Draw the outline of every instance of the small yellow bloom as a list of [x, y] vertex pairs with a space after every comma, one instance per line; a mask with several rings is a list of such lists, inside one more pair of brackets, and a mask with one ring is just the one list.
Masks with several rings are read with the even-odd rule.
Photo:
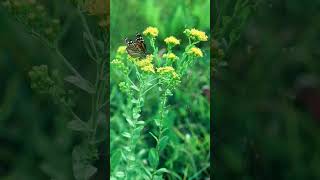
[[193, 28], [190, 30], [191, 29], [187, 29], [183, 32], [192, 39], [200, 41], [206, 41], [208, 40], [208, 36], [205, 33], [205, 32], [197, 30], [198, 29]]
[[152, 37], [157, 37], [159, 32], [157, 28], [149, 26], [149, 27], [146, 28], [143, 32], [143, 33], [145, 36], [150, 35]]
[[161, 67], [157, 68], [157, 72], [161, 74], [167, 73], [170, 72], [174, 72], [174, 68], [171, 66], [164, 66], [166, 67]]
[[120, 54], [125, 54], [126, 52], [126, 46], [119, 46], [117, 50], [117, 53]]
[[203, 53], [202, 53], [201, 49], [200, 49], [196, 47], [192, 47], [187, 53], [190, 55], [192, 55], [198, 57], [203, 57]]
[[146, 72], [150, 72], [155, 73], [154, 67], [151, 63], [150, 65], [142, 67], [141, 69]]
[[138, 62], [138, 58], [131, 57], [130, 55], [127, 57], [128, 61], [135, 63], [137, 60]]
[[164, 58], [168, 58], [170, 60], [174, 61], [179, 59], [179, 57], [178, 57], [173, 53], [167, 53], [169, 54], [164, 54], [163, 56]]
[[154, 67], [152, 63], [153, 55], [147, 55], [145, 59], [141, 60], [139, 60], [135, 61], [135, 63], [139, 68], [140, 66], [141, 70], [145, 71], [146, 72], [153, 72], [154, 74], [155, 70], [154, 72]]
[[123, 62], [122, 63], [119, 59], [115, 59], [111, 61], [111, 65], [112, 64], [124, 65]]
[[173, 77], [177, 79], [178, 78], [179, 79], [180, 78], [178, 74], [174, 71], [175, 72], [172, 72]]
[[180, 40], [177, 39], [173, 36], [172, 36], [165, 38], [164, 41], [167, 45], [174, 45], [172, 46], [176, 45], [179, 45], [180, 44]]
[[173, 78], [178, 79], [180, 78], [178, 74], [176, 73], [174, 68], [171, 66], [164, 66], [166, 67], [161, 67], [157, 68], [157, 72], [162, 75], [163, 74], [171, 74]]

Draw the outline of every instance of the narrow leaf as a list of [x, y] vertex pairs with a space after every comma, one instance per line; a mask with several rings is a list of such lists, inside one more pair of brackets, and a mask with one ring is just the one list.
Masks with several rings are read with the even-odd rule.
[[157, 168], [159, 161], [159, 156], [157, 151], [155, 151], [157, 150], [153, 148], [149, 151], [148, 155], [148, 159], [149, 163], [153, 168]]
[[111, 170], [114, 170], [118, 165], [121, 159], [121, 152], [120, 150], [116, 150], [118, 151], [114, 152], [110, 160], [111, 168]]
[[78, 77], [76, 76], [67, 76], [64, 80], [68, 82], [85, 91], [89, 93], [90, 94], [94, 94], [95, 92], [95, 90], [89, 81], [86, 80]]
[[85, 122], [79, 119], [75, 119], [77, 120], [73, 120], [69, 122], [68, 121], [67, 127], [70, 129], [75, 131], [88, 132], [90, 131], [89, 125]]
[[168, 143], [169, 139], [168, 136], [166, 136], [162, 137], [159, 141], [159, 145], [158, 143], [159, 147], [160, 152], [161, 151], [165, 148]]

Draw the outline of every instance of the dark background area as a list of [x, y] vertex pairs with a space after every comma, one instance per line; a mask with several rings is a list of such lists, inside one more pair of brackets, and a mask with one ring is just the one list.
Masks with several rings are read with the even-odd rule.
[[[31, 81], [28, 73], [31, 71], [33, 66], [47, 65], [50, 74], [57, 70], [62, 81], [64, 77], [71, 74], [55, 51], [51, 49], [39, 39], [33, 37], [30, 32], [30, 27], [22, 20], [17, 19], [15, 15], [8, 11], [4, 4], [0, 4], [0, 9], [0, 179], [14, 180], [19, 179], [27, 180], [44, 179], [74, 179], [72, 164], [72, 151], [75, 145], [81, 142], [82, 135], [68, 128], [67, 125], [71, 118], [64, 108], [54, 103], [54, 101], [49, 95], [42, 95], [38, 93], [31, 88]], [[67, 25], [65, 33], [59, 44], [59, 48], [64, 55], [70, 62], [82, 75], [90, 80], [95, 79], [95, 64], [89, 60], [88, 55], [83, 44], [83, 26], [79, 18], [75, 16], [76, 7], [69, 1], [60, 0], [56, 1], [44, 1], [34, 1], [44, 8], [49, 17], [59, 19], [62, 24]], [[74, 90], [73, 100], [77, 103], [74, 110], [81, 117], [85, 119], [89, 116], [89, 111], [83, 110], [90, 108], [91, 98], [83, 91], [79, 90], [70, 84], [64, 83], [66, 89]], [[98, 147], [100, 159], [93, 164], [98, 168], [98, 173], [92, 178], [97, 179], [105, 177], [106, 170], [105, 153], [106, 144], [104, 141], [104, 146]], [[91, 9], [86, 16], [92, 29], [96, 28], [98, 33], [100, 29], [95, 26], [99, 20], [98, 16], [104, 14]], [[72, 16], [72, 20], [68, 18]]]
[[[252, 11], [239, 32], [240, 38], [230, 46], [224, 46], [224, 42], [228, 43], [233, 29], [237, 29], [242, 21], [243, 14], [238, 13], [228, 28], [223, 25], [223, 19], [227, 16], [233, 16], [235, 4], [241, 0], [220, 0], [215, 8], [220, 12], [220, 20], [214, 30], [214, 37], [225, 55], [222, 59], [217, 58], [215, 64], [215, 72], [213, 96], [214, 126], [212, 150], [214, 154], [213, 179], [219, 179], [268, 180], [320, 179], [320, 143], [319, 139], [320, 107], [320, 88], [319, 83], [320, 69], [319, 54], [320, 36], [319, 32], [320, 8], [320, 1], [314, 0], [301, 1], [297, 0], [277, 0], [261, 1], [256, 5], [257, 1], [248, 1], [247, 7]], [[215, 17], [217, 21], [219, 13]], [[222, 67], [221, 64], [229, 64]]]

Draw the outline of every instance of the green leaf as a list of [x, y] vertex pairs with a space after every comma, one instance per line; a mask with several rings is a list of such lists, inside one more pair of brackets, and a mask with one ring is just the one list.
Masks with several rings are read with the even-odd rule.
[[153, 180], [163, 180], [163, 177], [158, 175], [155, 175], [153, 178]]
[[136, 119], [137, 119], [141, 116], [140, 113], [133, 113], [133, 118]]
[[153, 168], [157, 168], [159, 161], [159, 155], [156, 149], [152, 148], [149, 152], [148, 155], [148, 159], [149, 163]]
[[137, 121], [136, 124], [139, 125], [144, 125], [145, 123], [145, 121]]
[[139, 92], [140, 90], [137, 86], [133, 85], [130, 86], [130, 87], [135, 90]]
[[151, 135], [157, 142], [158, 144], [158, 138], [151, 132], [149, 132]]
[[88, 180], [97, 172], [97, 168], [91, 165], [89, 159], [91, 153], [86, 146], [76, 146], [73, 151], [72, 153], [73, 165], [73, 173], [76, 180]]
[[111, 167], [111, 171], [115, 169], [118, 165], [120, 163], [121, 157], [121, 150], [118, 150], [114, 152], [111, 157], [110, 161]]
[[76, 76], [67, 76], [64, 80], [70, 83], [87, 92], [90, 94], [94, 94], [95, 92], [95, 90], [89, 81], [86, 80]]
[[132, 139], [131, 139], [133, 143], [136, 143], [138, 139], [140, 136], [141, 131], [143, 128], [143, 126], [140, 126], [136, 128], [133, 130], [132, 137]]
[[163, 136], [159, 141], [159, 145], [158, 143], [159, 147], [159, 151], [162, 151], [166, 146], [168, 144], [169, 138], [168, 136]]
[[161, 119], [157, 118], [155, 120], [156, 127], [157, 125], [159, 128], [160, 124], [160, 120]]
[[158, 169], [155, 173], [158, 175], [162, 175], [164, 173], [169, 173], [171, 172], [167, 169], [165, 168], [162, 168]]
[[131, 101], [134, 105], [135, 104], [139, 103], [138, 99], [133, 98]]
[[85, 122], [79, 119], [74, 119], [76, 120], [73, 120], [69, 122], [68, 121], [67, 127], [72, 130], [77, 131], [83, 132], [87, 132], [91, 131], [91, 130], [88, 124]]
[[125, 173], [122, 171], [117, 171], [115, 174], [116, 177], [121, 178], [125, 177]]
[[123, 136], [129, 138], [131, 138], [131, 134], [127, 132], [123, 132], [122, 135]]
[[92, 51], [90, 46], [89, 45], [89, 41], [90, 41], [86, 32], [83, 33], [84, 40], [86, 40], [88, 41], [83, 43], [86, 50], [88, 54], [91, 59], [95, 59]]
[[127, 122], [128, 122], [131, 127], [134, 127], [134, 124], [130, 117], [127, 117], [125, 118]]

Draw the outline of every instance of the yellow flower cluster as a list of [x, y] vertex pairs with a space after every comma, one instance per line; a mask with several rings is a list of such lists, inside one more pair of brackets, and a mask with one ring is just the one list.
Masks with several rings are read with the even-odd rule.
[[163, 57], [164, 58], [168, 58], [170, 60], [174, 61], [179, 59], [180, 58], [173, 53], [166, 53], [168, 54], [164, 54]]
[[164, 42], [168, 45], [174, 45], [172, 46], [179, 45], [180, 44], [180, 40], [179, 40], [173, 36], [171, 36], [166, 38], [165, 37]]
[[118, 59], [115, 59], [111, 61], [111, 64], [120, 65], [124, 65], [124, 63]]
[[196, 47], [192, 47], [187, 53], [190, 55], [192, 55], [198, 57], [203, 57], [203, 53], [202, 53], [201, 49], [200, 49]]
[[147, 55], [145, 59], [136, 61], [135, 62], [136, 65], [141, 68], [141, 70], [145, 71], [146, 72], [150, 72], [155, 73], [154, 67], [152, 63], [153, 55]]
[[128, 73], [128, 69], [122, 61], [118, 59], [115, 59], [111, 61], [111, 64], [118, 68], [118, 70], [125, 72], [123, 73]]
[[186, 29], [184, 32], [186, 35], [192, 39], [200, 41], [206, 41], [208, 40], [208, 36], [205, 33], [205, 32], [197, 30], [198, 29], [193, 28], [191, 29]]
[[157, 28], [149, 26], [150, 27], [148, 27], [143, 31], [143, 35], [148, 36], [148, 35], [152, 37], [157, 37], [159, 32]]
[[157, 68], [157, 72], [160, 74], [164, 74], [171, 73], [174, 78], [179, 78], [179, 76], [175, 71], [175, 69], [171, 66], [164, 66], [166, 67], [161, 67]]
[[126, 52], [126, 46], [119, 46], [117, 50], [117, 53], [121, 55], [121, 54], [125, 54]]

